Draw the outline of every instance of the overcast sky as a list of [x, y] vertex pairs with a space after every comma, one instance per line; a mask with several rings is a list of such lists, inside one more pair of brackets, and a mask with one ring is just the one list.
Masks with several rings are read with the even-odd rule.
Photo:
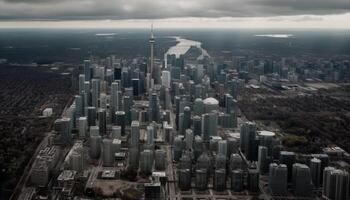
[[180, 26], [182, 24], [186, 26], [204, 27], [209, 26], [229, 27], [233, 26], [253, 28], [256, 26], [267, 27], [293, 27], [338, 28], [350, 28], [350, 0], [0, 0], [0, 27], [33, 26], [50, 26], [54, 27], [65, 26], [69, 27], [78, 25], [83, 27], [94, 26], [129, 26], [142, 27], [152, 21], [156, 23], [155, 26], [166, 27]]

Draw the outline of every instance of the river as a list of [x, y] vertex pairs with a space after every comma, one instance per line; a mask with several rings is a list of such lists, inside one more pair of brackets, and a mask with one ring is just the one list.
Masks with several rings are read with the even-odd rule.
[[202, 54], [198, 57], [198, 59], [202, 59], [205, 56], [211, 57], [210, 56], [206, 50], [202, 48], [202, 44], [201, 42], [192, 40], [186, 39], [176, 36], [177, 37], [171, 37], [176, 39], [177, 43], [175, 46], [170, 47], [164, 56], [165, 62], [166, 64], [167, 62], [167, 55], [170, 55], [175, 54], [177, 58], [178, 57], [181, 55], [183, 55], [193, 46], [194, 46], [200, 50]]

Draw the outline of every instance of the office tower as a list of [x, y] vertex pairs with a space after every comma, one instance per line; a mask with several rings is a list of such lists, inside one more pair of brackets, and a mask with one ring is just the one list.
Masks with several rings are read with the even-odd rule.
[[187, 129], [186, 132], [185, 138], [186, 144], [186, 149], [193, 149], [193, 142], [194, 138], [193, 131], [191, 129]]
[[124, 109], [123, 109], [125, 113], [125, 121], [126, 125], [130, 125], [131, 123], [131, 112], [130, 112], [133, 102], [130, 96], [125, 96], [123, 97]]
[[190, 151], [185, 151], [182, 155], [182, 157], [180, 159], [180, 168], [183, 169], [188, 169], [192, 170], [192, 161], [191, 156], [189, 152]]
[[316, 158], [312, 158], [310, 161], [310, 169], [312, 180], [312, 182], [315, 188], [321, 187], [320, 186], [321, 176], [321, 160]]
[[204, 104], [202, 99], [200, 98], [196, 98], [198, 99], [195, 99], [193, 107], [193, 114], [195, 115], [202, 116], [200, 115], [204, 114]]
[[278, 165], [275, 163], [271, 163], [269, 167], [269, 187], [273, 195], [277, 195], [281, 196], [286, 195], [287, 191], [288, 171], [287, 165], [283, 164]]
[[150, 150], [145, 150], [141, 152], [140, 157], [140, 170], [142, 174], [148, 175], [152, 173], [153, 163], [153, 152]]
[[157, 182], [154, 182], [150, 183], [146, 183], [144, 184], [144, 188], [145, 200], [161, 200], [163, 198], [162, 193], [161, 183]]
[[218, 142], [218, 154], [221, 154], [225, 156], [226, 159], [228, 155], [227, 152], [227, 141], [225, 140], [221, 140], [219, 141]]
[[180, 190], [185, 191], [190, 190], [191, 186], [191, 174], [190, 169], [179, 169], [178, 172], [178, 188], [179, 186]]
[[84, 60], [84, 71], [85, 81], [90, 81], [92, 77], [91, 68], [91, 64], [90, 60]]
[[107, 123], [106, 110], [104, 109], [99, 109], [98, 112], [98, 120], [100, 132], [100, 136], [101, 134], [102, 136], [107, 134]]
[[169, 144], [173, 144], [174, 137], [173, 134], [173, 127], [167, 124], [164, 126], [165, 142], [167, 142]]
[[294, 152], [282, 151], [280, 153], [280, 158], [279, 160], [281, 164], [285, 164], [287, 166], [288, 170], [288, 182], [290, 182], [292, 178], [292, 167], [295, 162], [296, 158], [296, 154]]
[[121, 72], [122, 74], [122, 69], [119, 65], [115, 65], [114, 68], [114, 74], [113, 74], [114, 76], [114, 80], [121, 80], [121, 75], [122, 77]]
[[[115, 113], [118, 110], [119, 100], [118, 96], [119, 86], [118, 82], [113, 82], [111, 85], [111, 96], [110, 105], [111, 113]], [[113, 123], [115, 120], [115, 118], [112, 118]]]
[[98, 99], [99, 101], [100, 89], [100, 80], [98, 79], [92, 79], [91, 81], [92, 89], [91, 87], [91, 92], [92, 106], [97, 108], [98, 106], [99, 108]]
[[208, 174], [206, 170], [204, 169], [197, 169], [195, 172], [195, 185], [196, 189], [202, 191], [207, 189], [208, 179]]
[[121, 127], [119, 126], [112, 126], [111, 138], [114, 139], [121, 139]]
[[88, 122], [88, 126], [95, 126], [96, 124], [96, 115], [97, 117], [96, 111], [96, 107], [87, 107], [86, 110]]
[[166, 88], [170, 88], [171, 80], [171, 76], [170, 71], [165, 70], [163, 71], [162, 72], [162, 86]]
[[248, 190], [251, 192], [257, 193], [259, 190], [259, 171], [256, 169], [249, 169], [248, 172], [248, 178], [247, 182]]
[[159, 103], [157, 93], [152, 93], [149, 100], [149, 121], [152, 122], [152, 121], [159, 122], [160, 118]]
[[134, 107], [132, 107], [130, 111], [131, 117], [131, 121], [139, 121], [140, 119], [140, 113], [138, 109]]
[[[90, 146], [90, 157], [93, 159], [98, 159], [100, 157], [101, 151], [101, 144], [102, 140], [100, 135], [94, 131], [93, 132], [93, 133], [90, 132], [90, 142], [89, 140]], [[90, 126], [90, 131], [95, 129], [91, 129], [91, 127]]]
[[132, 79], [133, 96], [135, 96], [135, 97], [139, 96], [140, 92], [140, 80], [137, 78], [133, 78], [135, 79]]
[[79, 89], [79, 95], [83, 95], [82, 94], [85, 90], [85, 84], [84, 86], [85, 82], [85, 75], [83, 74], [79, 74], [79, 87], [78, 85]]
[[272, 154], [273, 148], [275, 144], [275, 134], [274, 132], [266, 131], [258, 131], [257, 134], [258, 134], [259, 142], [260, 145], [263, 146], [267, 147], [268, 151], [268, 155], [271, 156]]
[[256, 124], [252, 122], [247, 122], [243, 124], [240, 129], [240, 143], [241, 151], [245, 153], [247, 159], [249, 160], [253, 160], [254, 156], [257, 152], [254, 152], [255, 146], [254, 148], [255, 143], [256, 133]]
[[211, 113], [203, 114], [202, 117], [202, 136], [204, 141], [209, 141], [210, 136], [214, 136], [217, 135], [217, 129], [218, 119], [216, 111]]
[[91, 106], [91, 95], [90, 86], [90, 82], [86, 81], [84, 83], [84, 105], [85, 107], [90, 106]]
[[222, 154], [217, 154], [215, 158], [215, 168], [218, 169], [226, 169], [226, 156], [225, 156]]
[[122, 88], [125, 88], [129, 87], [129, 77], [130, 79], [129, 74], [129, 72], [127, 67], [123, 67], [121, 73], [121, 84]]
[[104, 140], [103, 138], [103, 166], [108, 167], [112, 167], [114, 164], [114, 156], [112, 146], [112, 140], [110, 139], [105, 138]]
[[216, 98], [210, 97], [208, 98], [207, 98], [203, 100], [204, 108], [204, 113], [211, 113], [213, 111], [218, 111], [219, 109], [219, 104], [218, 100], [214, 99]]
[[107, 109], [107, 97], [106, 93], [101, 93], [100, 96], [100, 108], [105, 109]]
[[200, 116], [194, 116], [192, 119], [193, 128], [193, 132], [196, 137], [197, 135], [200, 136], [202, 135], [202, 123], [201, 119], [202, 120]]
[[225, 169], [216, 169], [214, 173], [213, 186], [214, 190], [219, 191], [224, 191], [226, 188], [226, 173]]
[[180, 157], [181, 159], [183, 148], [183, 135], [182, 137], [179, 135], [175, 137], [174, 142], [174, 150], [173, 148], [174, 153], [173, 151], [174, 159], [175, 161], [179, 161]]
[[78, 120], [78, 124], [79, 138], [83, 139], [86, 138], [88, 129], [88, 126], [87, 117], [80, 117]]
[[212, 165], [211, 160], [208, 155], [208, 153], [204, 150], [202, 154], [201, 154], [197, 160], [196, 165], [196, 169], [205, 169], [209, 175], [210, 171], [211, 173]]
[[297, 163], [293, 164], [292, 178], [294, 191], [294, 192], [296, 196], [310, 196], [310, 191], [312, 191], [312, 183], [310, 169], [307, 165], [302, 164], [298, 163]]
[[138, 121], [133, 121], [131, 124], [131, 131], [130, 142], [130, 146], [133, 147], [138, 148], [139, 144], [140, 132], [140, 126]]
[[166, 168], [166, 152], [163, 150], [158, 149], [158, 150], [155, 151], [155, 170], [164, 171]]
[[75, 99], [76, 113], [75, 111], [76, 117], [78, 117], [83, 116], [84, 114], [84, 100], [82, 96], [80, 95], [75, 95]]
[[233, 99], [232, 95], [228, 94], [225, 94], [225, 112], [228, 113], [233, 113], [231, 112], [236, 113], [237, 111], [237, 101], [234, 99]]
[[347, 199], [349, 195], [349, 173], [344, 170], [335, 169], [334, 167], [326, 167], [323, 172], [323, 194], [322, 192], [323, 197], [328, 198], [326, 199], [336, 200]]
[[71, 129], [72, 129], [72, 125], [71, 118], [62, 117], [64, 118], [57, 119], [54, 123], [54, 130], [59, 134], [61, 138], [61, 142], [65, 145], [70, 144], [72, 140]]
[[235, 170], [232, 170], [231, 173], [231, 189], [235, 192], [241, 192], [243, 190], [244, 176], [243, 170], [239, 169]]
[[189, 129], [191, 126], [191, 111], [189, 107], [187, 105], [185, 108], [184, 106], [183, 116], [181, 129], [181, 133], [184, 134], [186, 129]]
[[130, 149], [129, 147], [128, 155], [129, 153], [128, 158], [128, 168], [135, 171], [136, 170], [138, 169], [139, 165], [139, 148], [137, 147], [131, 147]]
[[125, 119], [125, 112], [123, 111], [118, 111], [115, 113], [116, 117], [116, 125], [121, 127], [121, 136], [124, 136], [125, 134], [125, 128], [126, 124]]
[[196, 161], [201, 154], [202, 154], [203, 150], [203, 142], [202, 138], [198, 135], [196, 135], [194, 139], [194, 146], [193, 144], [194, 152], [194, 157]]
[[152, 146], [154, 145], [155, 131], [154, 127], [152, 126], [147, 126], [146, 140], [146, 144]]
[[259, 172], [262, 174], [266, 174], [268, 171], [268, 164], [269, 166], [268, 159], [268, 151], [267, 147], [263, 146], [259, 146], [258, 155], [258, 164]]

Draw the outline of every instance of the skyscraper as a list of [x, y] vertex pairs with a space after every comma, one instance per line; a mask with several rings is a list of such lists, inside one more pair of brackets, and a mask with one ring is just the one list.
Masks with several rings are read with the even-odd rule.
[[155, 40], [153, 30], [153, 23], [151, 26], [151, 36], [149, 40], [151, 50], [150, 61], [150, 67], [149, 72], [151, 75], [151, 79], [153, 78], [154, 64], [154, 48]]

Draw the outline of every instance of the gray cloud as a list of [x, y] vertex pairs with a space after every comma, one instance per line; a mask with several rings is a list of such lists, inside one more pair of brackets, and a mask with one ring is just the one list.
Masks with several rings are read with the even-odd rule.
[[192, 17], [268, 17], [286, 15], [315, 15], [338, 14], [350, 12], [350, 0], [0, 0], [0, 19], [15, 19], [25, 19], [29, 20], [36, 19], [62, 20], [77, 19], [156, 19], [169, 18]]

